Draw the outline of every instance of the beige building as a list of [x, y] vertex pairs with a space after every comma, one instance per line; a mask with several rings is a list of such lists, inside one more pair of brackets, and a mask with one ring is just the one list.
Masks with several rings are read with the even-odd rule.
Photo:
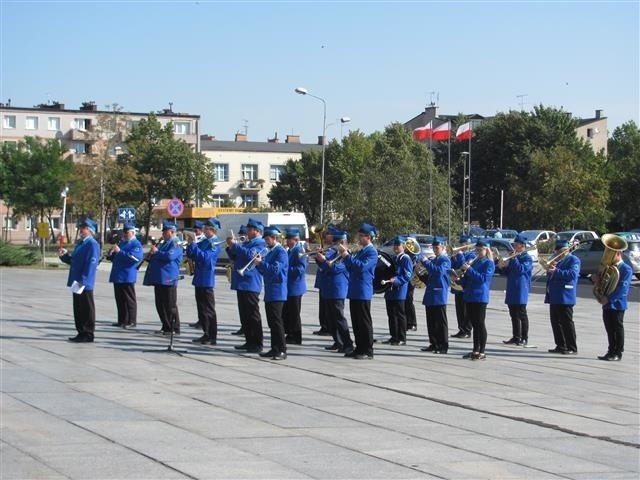
[[245, 208], [256, 207], [269, 207], [270, 203], [267, 195], [273, 186], [278, 182], [288, 160], [300, 160], [302, 152], [313, 149], [320, 150], [322, 137], [317, 144], [301, 144], [299, 136], [291, 135], [287, 136], [284, 143], [280, 143], [277, 137], [266, 142], [248, 142], [246, 135], [236, 134], [235, 141], [222, 141], [216, 140], [211, 137], [204, 137], [201, 141], [201, 152], [214, 162], [215, 178], [214, 200], [211, 206], [217, 207], [226, 206], [232, 206]]
[[[100, 116], [109, 115], [118, 115], [126, 119], [129, 128], [136, 122], [148, 117], [149, 113], [141, 113], [106, 110], [99, 110], [94, 102], [85, 102], [77, 109], [67, 109], [64, 104], [56, 102], [32, 107], [17, 107], [0, 103], [0, 142], [17, 142], [28, 136], [46, 139], [58, 139], [69, 148], [69, 152], [74, 156], [74, 160], [91, 154], [95, 140], [89, 133], [97, 123]], [[199, 150], [200, 126], [199, 128], [200, 116], [174, 112], [169, 108], [155, 113], [159, 121], [163, 126], [172, 121], [175, 136], [182, 139], [195, 150]], [[32, 241], [30, 219], [15, 217], [0, 199], [0, 225], [2, 225], [2, 238], [15, 242]], [[60, 229], [60, 219], [55, 217], [52, 220], [54, 229]], [[113, 154], [117, 152], [119, 146], [115, 145]]]
[[608, 152], [608, 132], [607, 117], [602, 116], [602, 110], [595, 110], [595, 118], [586, 118], [578, 120], [578, 126], [576, 129], [576, 133], [578, 137], [583, 139], [590, 144], [595, 153], [600, 153], [602, 150], [605, 156]]

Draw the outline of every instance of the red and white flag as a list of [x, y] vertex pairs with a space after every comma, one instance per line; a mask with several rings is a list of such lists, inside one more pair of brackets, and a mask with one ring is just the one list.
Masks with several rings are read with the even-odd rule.
[[432, 133], [432, 121], [431, 121], [423, 127], [419, 127], [413, 130], [413, 136], [414, 140], [430, 140]]
[[450, 137], [450, 122], [447, 121], [433, 130], [432, 133], [432, 139], [435, 141], [439, 141], [448, 140]]
[[473, 127], [471, 122], [467, 122], [459, 126], [456, 132], [456, 141], [462, 141], [470, 139], [472, 136], [473, 131]]

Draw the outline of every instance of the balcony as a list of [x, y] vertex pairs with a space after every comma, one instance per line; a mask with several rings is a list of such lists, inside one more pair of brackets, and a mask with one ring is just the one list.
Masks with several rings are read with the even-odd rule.
[[262, 178], [257, 180], [241, 180], [238, 185], [238, 189], [239, 189], [241, 193], [254, 193], [259, 191], [262, 189], [265, 182]]
[[75, 129], [71, 129], [68, 134], [68, 138], [72, 141], [91, 142], [96, 141], [91, 136], [90, 132], [85, 130]]

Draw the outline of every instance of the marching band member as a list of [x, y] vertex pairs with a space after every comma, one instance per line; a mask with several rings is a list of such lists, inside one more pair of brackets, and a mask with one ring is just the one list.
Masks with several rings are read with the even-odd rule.
[[286, 343], [298, 344], [302, 344], [301, 319], [301, 300], [307, 289], [306, 280], [306, 271], [308, 263], [308, 255], [301, 256], [304, 252], [300, 239], [300, 233], [298, 228], [287, 228], [285, 231], [285, 239], [288, 249], [287, 295], [287, 300], [283, 312]]
[[277, 237], [281, 232], [276, 226], [266, 226], [264, 230], [263, 238], [269, 251], [266, 255], [258, 254], [255, 260], [256, 268], [263, 276], [265, 292], [264, 301], [267, 320], [271, 335], [271, 349], [267, 352], [260, 353], [260, 357], [270, 357], [274, 360], [283, 360], [287, 358], [283, 313], [283, 308], [287, 299], [287, 288], [288, 256], [286, 250], [277, 241]]
[[624, 350], [624, 326], [623, 321], [627, 304], [627, 299], [633, 273], [631, 267], [622, 260], [622, 251], [617, 251], [614, 257], [615, 265], [619, 271], [619, 278], [618, 283], [615, 289], [608, 297], [604, 297], [601, 301], [603, 310], [603, 320], [608, 339], [608, 350], [606, 354], [598, 357], [599, 360], [610, 361], [620, 361]]
[[393, 287], [385, 292], [385, 301], [390, 333], [390, 339], [382, 342], [383, 344], [398, 345], [406, 345], [407, 318], [405, 311], [405, 304], [408, 288], [413, 272], [413, 263], [410, 257], [405, 251], [406, 237], [396, 236], [393, 241], [393, 250], [396, 255], [395, 262], [395, 274], [390, 280]]
[[[245, 350], [250, 353], [260, 353], [263, 348], [263, 339], [262, 324], [259, 303], [259, 295], [262, 289], [263, 278], [255, 268], [254, 262], [257, 258], [266, 248], [265, 240], [261, 237], [265, 226], [261, 222], [250, 218], [246, 226], [247, 240], [240, 245], [232, 238], [227, 238], [227, 253], [234, 266], [232, 278], [231, 288], [237, 291], [238, 306], [241, 324], [245, 337], [245, 344], [233, 347], [238, 350]], [[238, 271], [247, 266], [244, 273], [242, 276]]]
[[194, 262], [195, 270], [192, 284], [195, 288], [195, 294], [198, 317], [198, 324], [202, 325], [203, 333], [202, 337], [191, 340], [196, 343], [216, 345], [217, 337], [217, 316], [215, 308], [215, 268], [221, 248], [215, 243], [219, 240], [215, 233], [222, 227], [217, 218], [211, 218], [203, 222], [204, 234], [199, 241], [188, 244], [186, 252], [188, 258]]
[[414, 301], [414, 294], [415, 288], [410, 282], [408, 285], [406, 298], [405, 301], [405, 310], [407, 325], [407, 330], [416, 331], [417, 329], [417, 321], [415, 308]]
[[111, 324], [125, 329], [136, 326], [137, 320], [137, 303], [135, 287], [138, 272], [137, 267], [144, 257], [142, 246], [136, 237], [137, 229], [133, 223], [124, 223], [122, 230], [122, 240], [112, 248], [107, 257], [112, 263], [109, 282], [113, 283], [118, 322]]
[[195, 241], [197, 242], [201, 241], [204, 237], [204, 233], [205, 222], [203, 222], [199, 220], [195, 220], [194, 223], [193, 228], [193, 232], [195, 236]]
[[422, 302], [426, 309], [427, 328], [429, 345], [421, 348], [421, 351], [429, 351], [435, 354], [446, 354], [448, 350], [448, 324], [446, 308], [448, 300], [448, 291], [450, 283], [449, 272], [452, 264], [445, 252], [445, 246], [437, 237], [432, 243], [435, 259], [431, 260], [424, 258], [424, 254], [419, 254], [419, 260], [428, 271], [428, 280]]
[[532, 259], [526, 250], [526, 239], [520, 235], [517, 235], [513, 242], [515, 252], [513, 257], [506, 261], [502, 260], [498, 263], [498, 268], [507, 275], [505, 302], [508, 306], [510, 316], [512, 324], [512, 337], [508, 340], [503, 341], [504, 344], [512, 344], [518, 346], [526, 346], [528, 341], [528, 333], [529, 325], [527, 311], [527, 305], [529, 293], [531, 285], [532, 265]]
[[[458, 328], [458, 332], [450, 336], [453, 338], [470, 338], [472, 329], [471, 322], [466, 313], [462, 290], [457, 290], [452, 288], [450, 293], [454, 294], [456, 314]], [[459, 270], [464, 263], [468, 263], [476, 257], [475, 251], [462, 249], [459, 252], [451, 257], [451, 261], [452, 269]], [[461, 235], [459, 238], [460, 247], [465, 247], [471, 245], [470, 237], [466, 235]]]
[[176, 236], [176, 225], [169, 221], [163, 221], [162, 228], [162, 242], [157, 245], [152, 245], [149, 253], [148, 264], [143, 283], [147, 286], [154, 286], [155, 305], [162, 324], [161, 330], [155, 332], [166, 336], [172, 332], [176, 335], [180, 334], [180, 322], [177, 304], [177, 288], [180, 272], [180, 266], [183, 254], [183, 249]]
[[358, 242], [361, 247], [359, 251], [350, 255], [347, 249], [342, 248], [342, 257], [350, 276], [348, 290], [350, 313], [355, 340], [355, 351], [344, 355], [357, 359], [373, 359], [373, 327], [370, 309], [373, 292], [373, 282], [375, 269], [378, 258], [378, 253], [372, 242], [377, 233], [373, 225], [363, 223], [358, 232]]
[[[320, 269], [317, 269], [315, 278], [314, 287], [318, 289], [319, 295], [319, 312], [318, 310], [320, 328], [316, 331], [311, 332], [315, 335], [326, 336], [331, 335], [327, 320], [327, 315], [325, 311], [325, 301], [323, 303], [325, 283], [326, 283], [325, 272]], [[333, 234], [339, 230], [330, 225], [322, 232], [324, 244], [329, 245], [333, 243]]]
[[[241, 225], [238, 230], [238, 239], [241, 243], [245, 242], [247, 238], [246, 235], [246, 227], [245, 225]], [[239, 329], [237, 331], [230, 333], [233, 335], [242, 336], [244, 335], [244, 331], [242, 325], [241, 325]], [[237, 266], [233, 264], [233, 261], [231, 266], [232, 270], [233, 273], [233, 269], [238, 268], [242, 268], [242, 265]], [[233, 279], [233, 275], [231, 275], [232, 277], [232, 281]]]
[[464, 288], [463, 293], [467, 314], [472, 324], [474, 346], [472, 351], [462, 357], [474, 360], [486, 360], [485, 349], [487, 338], [487, 332], [485, 323], [486, 309], [490, 295], [490, 288], [495, 270], [495, 266], [489, 245], [484, 240], [480, 240], [475, 244], [476, 259], [471, 263], [466, 263], [461, 266], [463, 277], [460, 281]]
[[347, 232], [332, 228], [333, 247], [316, 255], [317, 268], [322, 271], [324, 281], [323, 288], [322, 308], [324, 312], [328, 329], [334, 340], [332, 345], [324, 348], [327, 350], [346, 354], [350, 354], [354, 351], [348, 323], [344, 315], [344, 305], [348, 290], [349, 282], [349, 273], [338, 252], [342, 248], [347, 248]]
[[557, 240], [555, 244], [555, 253], [559, 255], [564, 254], [557, 262], [553, 262], [547, 272], [547, 284], [545, 300], [550, 306], [550, 319], [556, 348], [549, 349], [549, 353], [572, 354], [577, 354], [577, 347], [575, 327], [573, 320], [573, 307], [576, 302], [576, 296], [581, 262], [579, 258], [571, 254], [567, 240]]
[[78, 225], [81, 241], [76, 246], [71, 256], [63, 247], [59, 251], [59, 257], [62, 262], [70, 265], [67, 284], [73, 291], [73, 310], [76, 329], [78, 333], [75, 337], [69, 337], [69, 341], [77, 343], [90, 343], [94, 341], [95, 321], [95, 306], [93, 294], [96, 272], [100, 257], [100, 246], [93, 236], [97, 230], [97, 223], [88, 217]]
[[[195, 220], [193, 226], [193, 233], [195, 237], [195, 242], [197, 243], [201, 241], [204, 237], [203, 231], [205, 223], [199, 220]], [[196, 276], [196, 265], [192, 259], [187, 256], [187, 272], [191, 275]], [[198, 322], [188, 324], [190, 327], [198, 329], [205, 331], [204, 326], [200, 320], [196, 321]], [[198, 300], [196, 297], [196, 304], [198, 304]]]

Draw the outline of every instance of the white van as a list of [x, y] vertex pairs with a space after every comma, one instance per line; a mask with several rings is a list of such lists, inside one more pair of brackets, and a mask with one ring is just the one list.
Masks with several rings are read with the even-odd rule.
[[[303, 242], [308, 241], [309, 235], [308, 227], [305, 215], [300, 212], [257, 212], [255, 213], [241, 213], [219, 214], [217, 217], [221, 224], [221, 229], [218, 233], [219, 239], [224, 239], [230, 236], [232, 231], [237, 239], [240, 226], [247, 224], [249, 217], [262, 222], [264, 226], [275, 225], [284, 234], [286, 228], [298, 228], [300, 232], [300, 238]], [[224, 264], [229, 262], [228, 257], [225, 249], [223, 248], [218, 258], [218, 262]]]

